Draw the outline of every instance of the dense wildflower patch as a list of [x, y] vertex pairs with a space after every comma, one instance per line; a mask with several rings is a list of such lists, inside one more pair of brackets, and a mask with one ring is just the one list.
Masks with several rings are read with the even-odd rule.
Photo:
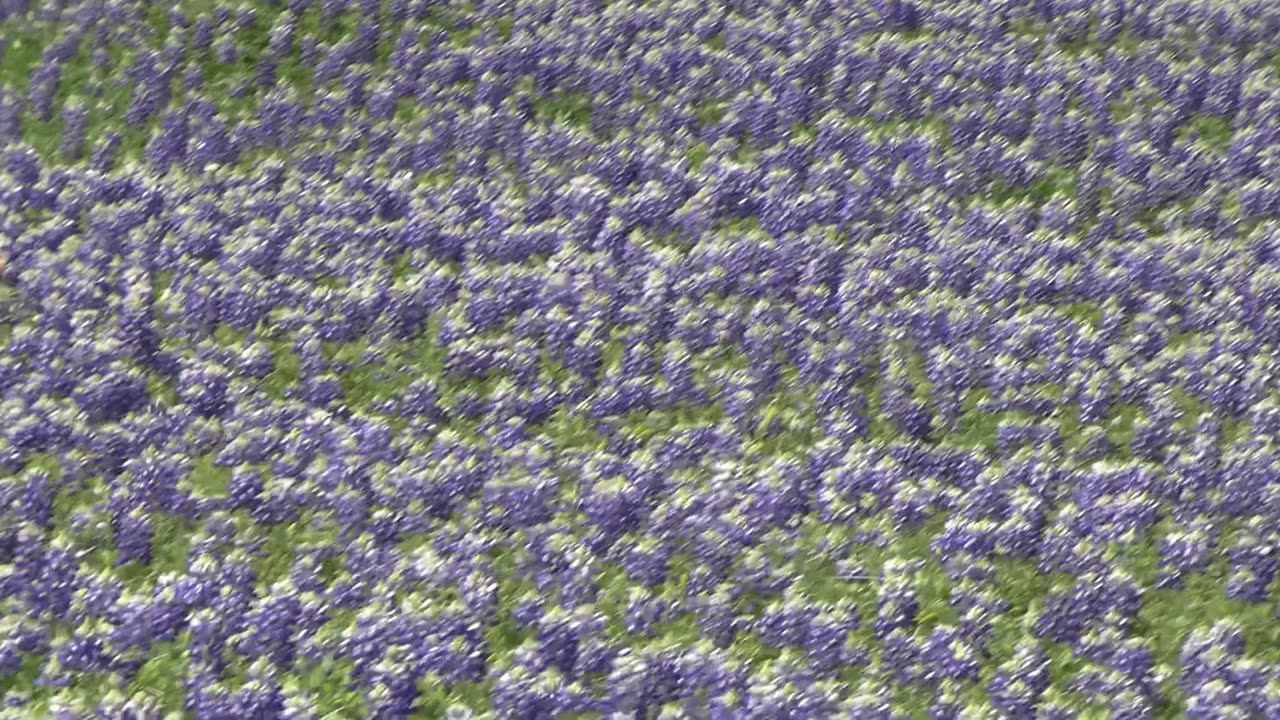
[[746, 1], [493, 0], [0, 0], [0, 717], [135, 718], [1280, 718], [1280, 5], [1262, 0], [860, 0]]

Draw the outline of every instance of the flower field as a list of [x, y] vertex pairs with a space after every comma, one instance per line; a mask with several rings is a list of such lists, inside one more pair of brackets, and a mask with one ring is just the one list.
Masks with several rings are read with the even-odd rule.
[[490, 718], [499, 719], [1280, 719], [1280, 2], [1241, 0], [0, 0], [0, 719]]

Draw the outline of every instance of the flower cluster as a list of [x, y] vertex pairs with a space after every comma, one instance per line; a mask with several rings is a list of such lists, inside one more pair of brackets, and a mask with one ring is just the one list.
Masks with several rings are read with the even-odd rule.
[[1280, 153], [1280, 94], [1273, 54], [1280, 9], [1262, 1], [914, 0], [605, 3], [594, 0], [310, 0], [174, 3], [0, 0], [0, 675], [1, 717], [690, 717], [1280, 717]]

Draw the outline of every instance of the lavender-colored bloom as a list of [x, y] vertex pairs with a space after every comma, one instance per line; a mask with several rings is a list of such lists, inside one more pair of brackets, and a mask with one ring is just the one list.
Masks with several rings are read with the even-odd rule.
[[[503, 716], [930, 717], [1148, 717], [1175, 705], [1191, 717], [1272, 717], [1274, 671], [1245, 652], [1277, 579], [1276, 398], [1275, 112], [1264, 45], [1280, 25], [1268, 10], [1058, 1], [993, 8], [925, 0], [620, 7], [592, 0], [454, 9], [416, 0], [321, 0], [142, 15], [123, 5], [71, 9], [0, 0], [0, 30], [36, 22], [49, 41], [29, 64], [15, 34], [0, 52], [23, 75], [0, 94], [0, 346], [0, 669], [14, 705], [40, 701], [54, 714], [156, 715], [176, 709], [111, 694], [89, 709], [83, 677], [130, 685], [163, 669], [165, 644], [187, 639], [182, 711], [201, 717], [310, 717], [323, 713], [312, 680], [345, 684], [373, 716], [440, 714], [460, 700]], [[1151, 613], [1212, 588], [1257, 610], [1242, 623], [1192, 629], [1174, 678], [1156, 661], [1166, 620]], [[100, 103], [127, 96], [117, 123]], [[62, 137], [44, 132], [61, 111]]]

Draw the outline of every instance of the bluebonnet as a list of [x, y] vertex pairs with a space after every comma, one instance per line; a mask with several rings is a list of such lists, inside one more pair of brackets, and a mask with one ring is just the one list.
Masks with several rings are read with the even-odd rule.
[[[3, 331], [0, 455], [8, 478], [0, 536], [6, 600], [17, 603], [0, 666], [22, 668], [22, 653], [66, 655], [37, 688], [70, 714], [76, 674], [102, 667], [89, 607], [110, 594], [98, 575], [129, 581], [109, 613], [113, 680], [134, 680], [164, 642], [192, 633], [181, 693], [193, 715], [308, 715], [322, 703], [300, 668], [331, 653], [353, 663], [352, 688], [373, 715], [420, 712], [418, 683], [489, 683], [499, 715], [550, 717], [571, 712], [788, 716], [1072, 716], [1073, 701], [1117, 717], [1148, 717], [1166, 692], [1146, 641], [1162, 627], [1139, 612], [1154, 588], [1178, 595], [1212, 586], [1265, 615], [1274, 576], [1274, 376], [1272, 114], [1261, 49], [1273, 13], [1066, 3], [993, 8], [915, 1], [619, 8], [594, 2], [464, 10], [423, 2], [282, 4], [143, 17], [129, 7], [38, 10], [53, 37], [19, 85], [0, 94], [0, 216], [8, 278], [29, 312]], [[1266, 669], [1235, 650], [1210, 672], [1188, 659], [1185, 712], [1266, 715]], [[134, 62], [123, 120], [97, 131], [119, 56]], [[1070, 643], [1078, 678], [1050, 674], [1045, 641]], [[53, 647], [31, 645], [53, 618], [78, 624]], [[26, 129], [27, 112], [64, 123], [51, 143]], [[87, 82], [69, 89], [74, 52], [88, 43]], [[856, 609], [825, 600], [866, 590]]]

